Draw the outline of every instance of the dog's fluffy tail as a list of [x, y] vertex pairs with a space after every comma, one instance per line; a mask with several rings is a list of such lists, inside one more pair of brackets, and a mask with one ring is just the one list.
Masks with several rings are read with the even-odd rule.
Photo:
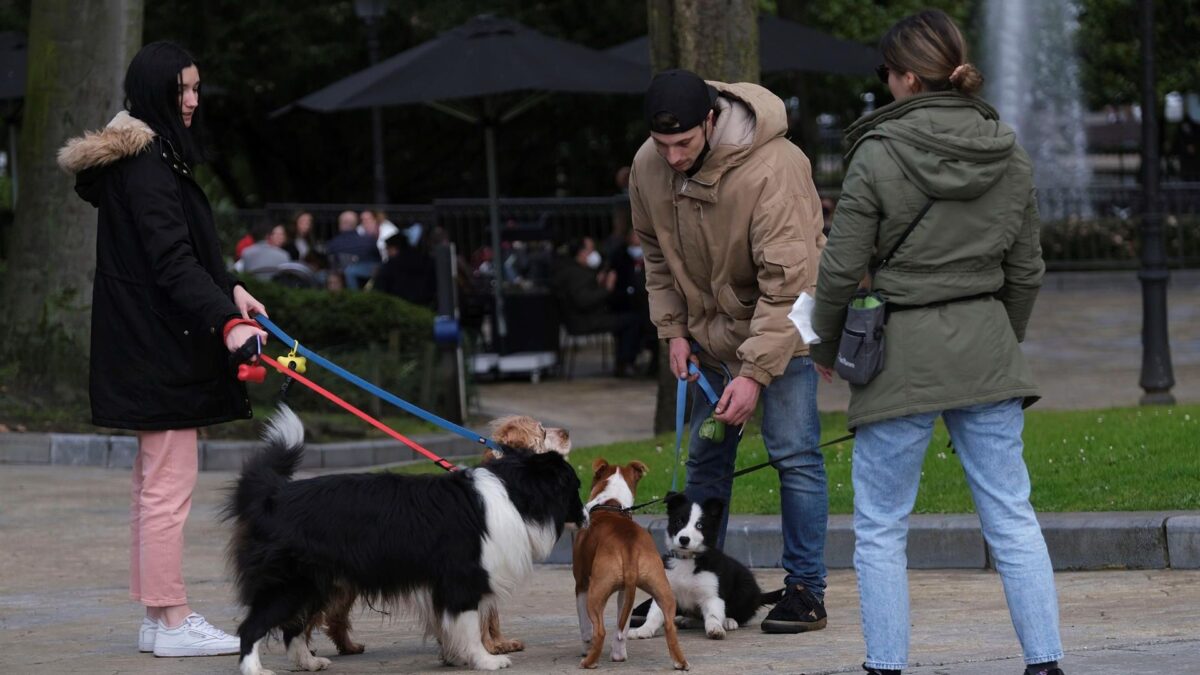
[[268, 506], [280, 488], [288, 482], [302, 461], [304, 429], [300, 420], [288, 406], [281, 404], [276, 412], [268, 422], [263, 437], [266, 448], [246, 461], [235, 487], [226, 511], [226, 518], [240, 522], [255, 519], [266, 514]]
[[759, 606], [773, 605], [777, 604], [782, 599], [785, 589], [780, 589], [770, 592], [761, 593]]

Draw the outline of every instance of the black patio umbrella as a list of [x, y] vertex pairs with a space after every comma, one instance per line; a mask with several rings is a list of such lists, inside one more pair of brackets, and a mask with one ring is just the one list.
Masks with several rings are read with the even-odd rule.
[[[296, 107], [323, 112], [422, 103], [465, 121], [484, 126], [492, 243], [496, 264], [496, 307], [497, 329], [502, 342], [507, 333], [500, 290], [500, 230], [496, 166], [495, 129], [544, 99], [551, 92], [594, 93], [642, 93], [648, 84], [649, 72], [637, 65], [576, 44], [545, 36], [515, 21], [484, 14], [428, 41], [336, 82], [274, 113], [273, 117]], [[530, 92], [531, 96], [501, 111], [497, 97], [515, 92]], [[461, 103], [470, 98], [476, 103], [471, 110]]]
[[[832, 74], [870, 76], [881, 57], [876, 49], [851, 41], [836, 38], [798, 23], [770, 15], [759, 16], [760, 68], [762, 73], [794, 71], [816, 72]], [[607, 54], [639, 64], [649, 72], [650, 64], [649, 39], [641, 37], [605, 50]]]

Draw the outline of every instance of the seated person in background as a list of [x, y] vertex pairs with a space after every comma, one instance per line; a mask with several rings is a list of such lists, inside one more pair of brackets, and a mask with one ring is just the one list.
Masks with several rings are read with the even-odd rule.
[[269, 279], [283, 265], [292, 259], [282, 247], [286, 242], [286, 226], [265, 221], [256, 225], [252, 231], [255, 243], [244, 249], [238, 265], [241, 271], [251, 274], [261, 279]]
[[381, 211], [373, 210], [364, 210], [359, 214], [360, 224], [357, 229], [358, 233], [376, 242], [381, 260], [387, 261], [386, 241], [400, 231]]
[[407, 235], [402, 232], [387, 239], [387, 260], [380, 267], [374, 279], [373, 290], [389, 293], [418, 306], [433, 307], [436, 296], [436, 281], [434, 261], [427, 253], [411, 245]]
[[650, 351], [651, 356], [645, 372], [647, 376], [655, 376], [657, 372], [659, 348], [656, 329], [650, 319], [644, 262], [640, 239], [636, 230], [629, 229], [626, 233], [621, 246], [613, 251], [609, 258], [609, 265], [616, 279], [610, 299], [610, 308], [615, 312], [630, 312], [639, 318], [640, 328], [637, 339], [637, 354], [645, 349]]
[[295, 261], [305, 261], [313, 250], [312, 239], [313, 216], [310, 212], [302, 211], [294, 217], [292, 226], [289, 230], [289, 240], [283, 247]]
[[245, 249], [254, 244], [256, 240], [254, 236], [251, 232], [247, 232], [243, 237], [236, 242], [234, 260], [240, 260]]
[[356, 230], [358, 223], [358, 215], [352, 211], [343, 211], [338, 218], [339, 233], [327, 243], [326, 252], [332, 269], [344, 275], [346, 288], [357, 290], [372, 277], [381, 260], [374, 240], [359, 234]]
[[616, 275], [613, 271], [599, 272], [601, 257], [592, 239], [586, 237], [568, 244], [565, 257], [559, 259], [552, 277], [551, 287], [557, 299], [568, 332], [574, 335], [611, 332], [616, 343], [616, 364], [614, 374], [618, 377], [627, 376], [638, 354], [640, 325], [638, 317], [631, 312], [612, 312], [608, 306], [616, 283]]

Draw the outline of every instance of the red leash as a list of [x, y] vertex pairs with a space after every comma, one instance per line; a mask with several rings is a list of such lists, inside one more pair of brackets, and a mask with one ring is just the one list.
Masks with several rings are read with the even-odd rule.
[[432, 461], [440, 467], [448, 471], [456, 471], [457, 467], [382, 423], [364, 412], [291, 369], [282, 365], [277, 361], [264, 353], [259, 353], [258, 358], [274, 368], [284, 375], [298, 381], [327, 399], [416, 451]]

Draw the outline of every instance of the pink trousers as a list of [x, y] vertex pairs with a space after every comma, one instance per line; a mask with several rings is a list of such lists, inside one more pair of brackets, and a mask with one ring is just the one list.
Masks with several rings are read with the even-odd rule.
[[131, 524], [130, 597], [148, 607], [166, 607], [187, 604], [187, 595], [182, 573], [184, 541], [184, 525], [189, 513], [198, 470], [197, 429], [185, 429], [138, 433], [139, 447], [133, 467], [131, 498]]

